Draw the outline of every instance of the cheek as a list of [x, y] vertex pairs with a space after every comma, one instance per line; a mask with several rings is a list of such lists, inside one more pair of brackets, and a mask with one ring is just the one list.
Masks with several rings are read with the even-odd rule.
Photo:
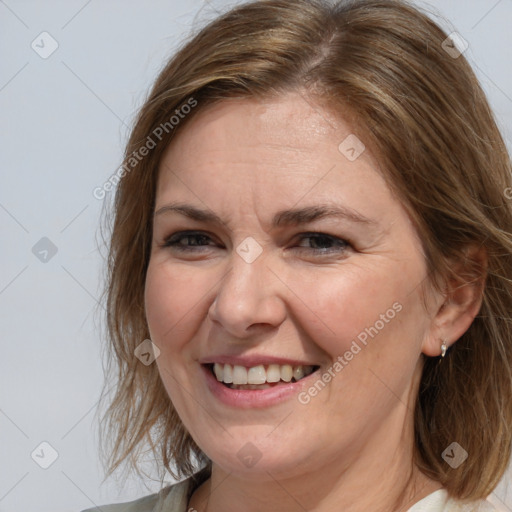
[[356, 357], [368, 365], [369, 358], [381, 359], [381, 351], [408, 351], [404, 345], [412, 352], [419, 350], [420, 342], [427, 325], [427, 317], [422, 307], [417, 283], [421, 281], [422, 269], [418, 262], [404, 262], [400, 265], [390, 262], [381, 265], [363, 266], [348, 265], [337, 270], [335, 275], [317, 276], [313, 283], [304, 279], [296, 281], [295, 290], [300, 289], [300, 295], [307, 307], [302, 309], [300, 324], [307, 331], [308, 337], [333, 359], [352, 351], [347, 357], [353, 359], [354, 353], [367, 355]]
[[309, 388], [300, 398], [305, 401], [311, 398], [312, 404], [321, 415], [327, 406], [332, 416], [350, 424], [359, 425], [363, 417], [367, 423], [370, 410], [374, 419], [364, 428], [373, 428], [385, 412], [397, 404], [404, 403], [421, 353], [421, 341], [426, 315], [421, 308], [420, 296], [412, 283], [421, 273], [421, 269], [405, 264], [397, 267], [367, 269], [347, 268], [337, 274], [338, 278], [318, 279], [315, 284], [303, 288], [303, 295], [313, 307], [304, 310], [300, 323], [307, 332], [306, 336], [327, 354], [331, 362], [322, 375], [322, 380], [329, 384], [316, 398], [316, 390]]
[[177, 371], [179, 366], [183, 368], [198, 358], [200, 346], [195, 340], [205, 339], [208, 335], [209, 325], [207, 321], [209, 309], [214, 300], [216, 291], [223, 276], [223, 272], [211, 268], [189, 265], [170, 264], [163, 256], [150, 260], [145, 283], [145, 310], [151, 339], [161, 350], [161, 362]]
[[202, 286], [198, 286], [198, 279], [191, 279], [187, 272], [183, 272], [179, 267], [157, 262], [150, 262], [147, 273], [145, 288], [145, 302], [146, 316], [152, 340], [163, 350], [177, 350], [182, 344], [181, 340], [184, 340], [190, 320], [198, 315], [202, 306], [201, 298], [204, 297], [205, 290]]
[[[160, 356], [155, 360], [164, 385], [173, 404], [181, 418], [187, 418], [191, 415], [187, 405], [187, 395], [183, 393], [183, 384], [187, 389], [191, 389], [190, 378], [197, 370], [189, 341], [196, 336], [198, 315], [202, 314], [205, 290], [200, 286], [197, 277], [194, 281], [189, 275], [177, 266], [173, 266], [153, 260], [149, 265], [146, 278], [145, 289], [145, 307], [148, 326], [151, 339], [160, 349]], [[192, 427], [188, 425], [189, 432]]]

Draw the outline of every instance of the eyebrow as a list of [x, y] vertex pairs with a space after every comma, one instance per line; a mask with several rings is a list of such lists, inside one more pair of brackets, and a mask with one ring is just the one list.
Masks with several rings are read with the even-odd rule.
[[[300, 208], [296, 208], [278, 211], [274, 216], [272, 220], [272, 224], [273, 228], [288, 226], [295, 226], [309, 223], [322, 218], [341, 218], [356, 223], [372, 226], [377, 224], [377, 222], [364, 216], [352, 209], [338, 205], [319, 204]], [[155, 217], [162, 214], [174, 212], [196, 221], [216, 224], [221, 225], [226, 225], [229, 221], [227, 223], [214, 213], [208, 210], [201, 209], [189, 204], [181, 203], [172, 203], [161, 207], [154, 213]]]

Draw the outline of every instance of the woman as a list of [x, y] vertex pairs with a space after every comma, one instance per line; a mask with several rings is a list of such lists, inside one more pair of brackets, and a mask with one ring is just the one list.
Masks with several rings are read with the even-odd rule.
[[333, 4], [310, 0], [272, 0], [243, 4], [212, 22], [183, 47], [160, 74], [135, 124], [119, 174], [109, 266], [108, 319], [113, 359], [119, 369], [117, 392], [105, 418], [104, 428], [113, 435], [109, 463], [111, 473], [127, 458], [135, 466], [147, 441], [161, 466], [182, 482], [134, 502], [100, 508], [105, 511], [399, 511], [494, 510], [484, 499], [496, 486], [509, 463], [512, 434], [512, 260], [512, 211], [506, 190], [512, 190], [510, 158], [482, 90], [455, 41], [415, 7], [400, 0], [363, 0]]

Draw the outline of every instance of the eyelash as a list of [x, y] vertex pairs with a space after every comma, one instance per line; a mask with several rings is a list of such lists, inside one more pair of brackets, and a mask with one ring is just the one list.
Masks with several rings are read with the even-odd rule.
[[[209, 247], [208, 245], [199, 245], [193, 246], [187, 245], [183, 246], [178, 243], [185, 238], [191, 238], [195, 239], [200, 238], [212, 240], [210, 236], [203, 232], [185, 231], [172, 234], [164, 240], [162, 247], [167, 247], [180, 252], [205, 252], [201, 249], [193, 249], [193, 247], [198, 247], [202, 248]], [[302, 247], [297, 248], [300, 252], [304, 250], [316, 252], [319, 256], [323, 255], [344, 252], [350, 247], [350, 243], [347, 241], [334, 236], [319, 232], [309, 232], [299, 234], [299, 241], [303, 241], [305, 239], [310, 239], [319, 240], [326, 239], [335, 244], [339, 244], [339, 249], [318, 249]]]

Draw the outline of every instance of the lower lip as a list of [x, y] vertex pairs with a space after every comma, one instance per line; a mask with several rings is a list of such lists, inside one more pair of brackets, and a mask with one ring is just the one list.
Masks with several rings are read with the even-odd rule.
[[258, 390], [254, 390], [232, 389], [219, 382], [213, 374], [208, 366], [200, 365], [206, 378], [206, 383], [211, 393], [220, 401], [226, 405], [238, 408], [247, 409], [268, 407], [284, 401], [297, 394], [304, 388], [308, 386], [310, 380], [317, 377], [318, 370], [297, 382], [282, 384], [269, 388]]

